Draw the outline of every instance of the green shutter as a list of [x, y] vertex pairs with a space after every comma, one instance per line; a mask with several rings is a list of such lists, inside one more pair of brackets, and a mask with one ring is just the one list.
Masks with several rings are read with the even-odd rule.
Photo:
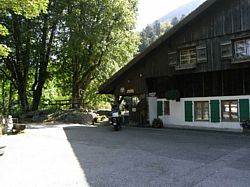
[[185, 101], [185, 121], [188, 122], [192, 122], [193, 120], [193, 114], [192, 105], [192, 101]]
[[240, 121], [243, 121], [249, 119], [249, 99], [241, 99], [239, 100], [240, 112]]
[[157, 101], [157, 116], [162, 116], [163, 114], [163, 101]]
[[216, 123], [220, 122], [220, 111], [219, 100], [211, 100], [211, 122], [216, 122], [214, 123], [218, 122]]

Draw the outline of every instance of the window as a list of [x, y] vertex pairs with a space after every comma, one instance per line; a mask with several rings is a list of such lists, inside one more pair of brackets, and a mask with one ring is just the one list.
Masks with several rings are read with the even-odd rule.
[[196, 62], [196, 48], [188, 48], [190, 49], [185, 49], [180, 51], [180, 64], [182, 65], [191, 64], [195, 64]]
[[157, 115], [159, 116], [166, 115], [170, 115], [170, 106], [169, 101], [159, 100], [157, 102]]
[[169, 101], [164, 101], [164, 115], [170, 115], [170, 106]]
[[195, 117], [195, 121], [209, 121], [209, 102], [207, 101], [197, 101], [199, 102], [194, 102], [194, 107]]
[[221, 106], [222, 116], [222, 120], [225, 121], [238, 121], [238, 101], [236, 100], [231, 100], [229, 101], [222, 101]]
[[249, 58], [250, 56], [250, 39], [247, 39], [243, 40], [235, 41], [235, 57], [236, 59]]

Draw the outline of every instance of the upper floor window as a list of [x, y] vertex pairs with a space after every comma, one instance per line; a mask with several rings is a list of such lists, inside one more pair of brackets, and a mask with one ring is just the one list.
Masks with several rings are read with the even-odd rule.
[[184, 49], [180, 51], [180, 64], [182, 65], [191, 64], [195, 64], [197, 60], [196, 53], [196, 48], [187, 48], [189, 49]]
[[235, 41], [235, 58], [238, 59], [245, 58], [249, 58], [250, 56], [250, 39], [243, 39], [245, 40], [241, 40]]

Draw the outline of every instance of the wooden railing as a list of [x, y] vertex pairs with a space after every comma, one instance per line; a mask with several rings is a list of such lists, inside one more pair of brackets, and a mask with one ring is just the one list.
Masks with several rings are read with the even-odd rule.
[[43, 106], [47, 107], [45, 106], [53, 106], [57, 109], [63, 106], [69, 106], [67, 107], [72, 108], [74, 106], [75, 108], [79, 108], [82, 102], [81, 101], [81, 100], [76, 101], [70, 100], [56, 100], [52, 101], [45, 102], [44, 101]]

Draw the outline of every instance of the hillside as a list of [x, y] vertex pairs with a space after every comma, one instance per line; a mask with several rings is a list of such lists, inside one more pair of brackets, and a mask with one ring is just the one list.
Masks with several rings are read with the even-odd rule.
[[194, 10], [200, 5], [207, 0], [195, 0], [178, 8], [169, 13], [158, 19], [159, 22], [166, 22], [170, 21], [174, 18], [177, 17], [179, 19], [183, 16], [181, 15], [185, 15], [185, 16], [192, 12]]

